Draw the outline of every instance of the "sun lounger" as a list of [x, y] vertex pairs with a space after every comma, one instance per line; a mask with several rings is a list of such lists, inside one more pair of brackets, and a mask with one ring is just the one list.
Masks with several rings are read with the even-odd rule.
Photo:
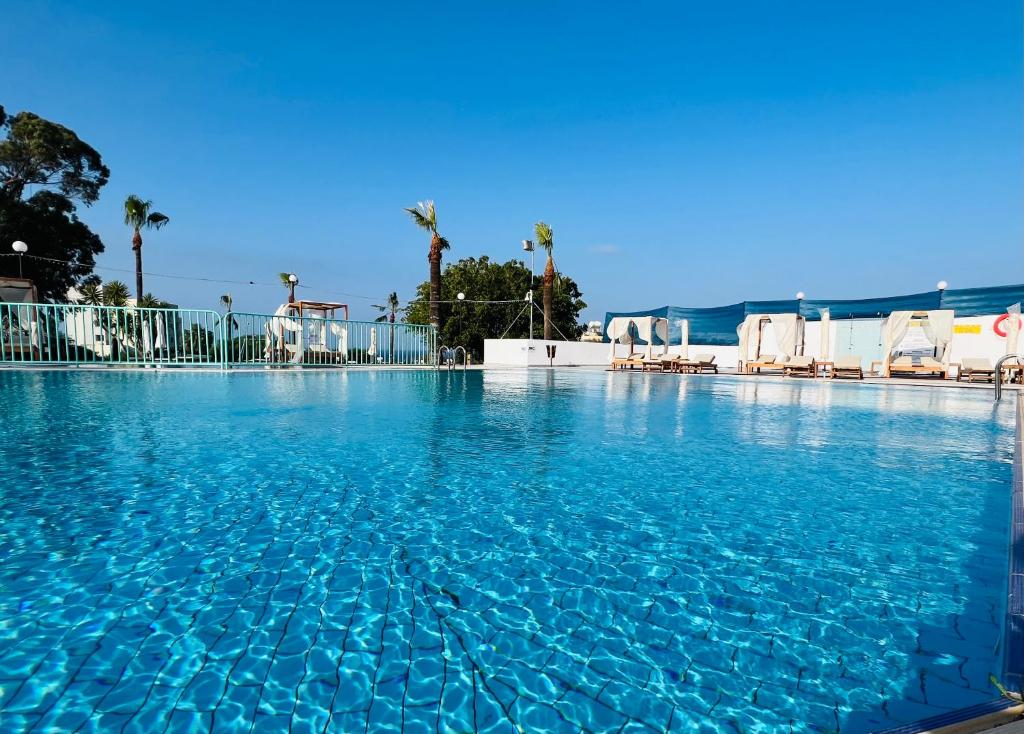
[[792, 356], [784, 365], [783, 371], [786, 376], [793, 376], [797, 375], [809, 377], [814, 377], [816, 372], [814, 358], [810, 356]]
[[715, 363], [715, 356], [712, 354], [703, 354], [698, 354], [692, 359], [698, 366], [695, 371], [701, 373], [709, 373], [718, 374], [718, 367]]
[[744, 370], [746, 374], [750, 374], [759, 373], [763, 370], [769, 370], [784, 371], [785, 363], [784, 359], [779, 361], [774, 355], [760, 355], [756, 360], [747, 362], [744, 366]]
[[644, 363], [644, 353], [636, 352], [624, 357], [616, 358], [612, 360], [612, 369], [632, 369], [636, 367], [643, 369]]
[[902, 356], [897, 358], [890, 364], [889, 369], [890, 376], [901, 375], [914, 375], [946, 379], [948, 375], [948, 368], [940, 362], [929, 356], [920, 357], [918, 363], [913, 362], [915, 358], [908, 356]]
[[835, 359], [831, 374], [832, 378], [847, 378], [864, 379], [861, 356], [840, 356]]
[[995, 378], [995, 369], [989, 360], [984, 358], [978, 358], [966, 357], [961, 360], [961, 364], [956, 377], [956, 381], [963, 381], [974, 382], [975, 380], [992, 382]]

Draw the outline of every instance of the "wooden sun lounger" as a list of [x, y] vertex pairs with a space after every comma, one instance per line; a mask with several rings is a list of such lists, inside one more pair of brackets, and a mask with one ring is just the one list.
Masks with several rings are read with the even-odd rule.
[[786, 376], [798, 376], [815, 377], [816, 373], [816, 367], [814, 357], [804, 356], [795, 356], [785, 363], [783, 370]]
[[746, 362], [744, 366], [744, 370], [745, 374], [760, 374], [762, 369], [767, 369], [771, 370], [784, 371], [784, 363], [776, 362], [774, 355], [761, 355], [756, 361]]
[[711, 354], [699, 354], [691, 358], [684, 359], [678, 356], [670, 358], [663, 358], [662, 365], [662, 369], [680, 373], [689, 373], [698, 374], [707, 373], [718, 374], [718, 367], [715, 363], [715, 356]]
[[639, 366], [642, 370], [644, 365], [643, 354], [641, 353], [633, 353], [626, 357], [618, 358], [614, 358], [612, 361], [612, 369], [632, 369]]
[[889, 364], [889, 372], [890, 376], [894, 376], [898, 374], [905, 375], [916, 375], [924, 377], [936, 377], [940, 379], [946, 379], [948, 376], [948, 368], [944, 365], [933, 358], [929, 357], [921, 357], [921, 363], [916, 365], [912, 363], [910, 357], [902, 357]]
[[845, 357], [837, 357], [834, 362], [831, 373], [831, 379], [845, 378], [864, 379], [861, 358], [858, 356], [847, 356]]
[[980, 381], [994, 382], [995, 378], [995, 370], [991, 363], [986, 359], [982, 358], [963, 358], [956, 378], [958, 382], [965, 381], [969, 382]]

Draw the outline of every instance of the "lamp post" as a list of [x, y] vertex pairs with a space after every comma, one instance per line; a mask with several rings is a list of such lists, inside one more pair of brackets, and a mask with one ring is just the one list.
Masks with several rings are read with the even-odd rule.
[[457, 341], [461, 343], [461, 304], [465, 299], [465, 293], [460, 291], [457, 295], [457, 299], [460, 305], [458, 309], [458, 334]]
[[[532, 290], [534, 275], [535, 246], [532, 240], [522, 240], [522, 246], [523, 250], [531, 253], [530, 282], [529, 289], [526, 295], [525, 299], [529, 304], [529, 323], [528, 352], [533, 350], [532, 342], [533, 330], [533, 292]], [[527, 356], [527, 366], [529, 366], [529, 353]]]
[[948, 283], [944, 280], [940, 280], [937, 284], [937, 289], [941, 292], [945, 291], [948, 287]]
[[19, 272], [19, 278], [23, 278], [23, 270], [22, 263], [23, 255], [27, 252], [28, 248], [27, 244], [24, 242], [19, 240], [12, 243], [12, 250], [18, 254]]
[[298, 277], [293, 273], [288, 276], [289, 288], [290, 288], [289, 297], [289, 304], [295, 303], [294, 291], [295, 293], [295, 288], [299, 281]]
[[796, 293], [796, 298], [799, 302], [805, 299], [805, 293], [802, 291], [800, 291]]

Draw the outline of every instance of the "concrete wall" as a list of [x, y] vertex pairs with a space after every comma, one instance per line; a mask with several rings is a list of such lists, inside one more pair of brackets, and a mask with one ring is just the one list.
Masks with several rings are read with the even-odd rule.
[[[527, 351], [528, 342], [524, 339], [487, 339], [484, 348], [484, 364], [488, 366], [545, 366], [549, 364], [544, 347], [549, 344], [557, 345], [554, 366], [609, 366], [609, 343], [549, 341], [533, 340], [533, 351]], [[982, 357], [994, 362], [1006, 351], [1006, 339], [995, 334], [993, 327], [998, 315], [956, 318], [950, 361], [955, 364], [963, 357]], [[714, 354], [720, 370], [732, 372], [736, 369], [739, 355], [737, 346], [704, 346], [691, 344], [688, 351], [691, 357], [703, 353]], [[821, 322], [808, 322], [805, 326], [805, 341], [804, 354], [816, 357], [820, 356]], [[832, 320], [830, 332], [830, 354], [834, 355], [837, 347], [837, 321]], [[621, 344], [616, 347], [617, 355], [626, 356], [629, 346]], [[770, 354], [771, 336], [765, 340], [763, 351]], [[679, 346], [673, 346], [668, 349], [670, 354], [678, 354]], [[1024, 351], [1024, 332], [1019, 341], [1019, 349]], [[660, 354], [660, 347], [654, 346], [654, 354]], [[865, 360], [864, 368], [869, 367]]]

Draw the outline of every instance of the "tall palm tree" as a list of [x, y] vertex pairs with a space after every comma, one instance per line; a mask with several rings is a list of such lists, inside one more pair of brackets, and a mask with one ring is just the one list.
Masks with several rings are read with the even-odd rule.
[[548, 340], [553, 339], [552, 330], [552, 311], [553, 289], [556, 277], [556, 273], [553, 258], [553, 229], [544, 222], [536, 222], [535, 227], [535, 234], [538, 246], [546, 252], [547, 260], [543, 276], [543, 318], [544, 322], [543, 339]]
[[130, 194], [124, 202], [124, 223], [133, 229], [132, 248], [135, 253], [136, 287], [136, 295], [137, 301], [142, 301], [143, 295], [142, 248], [143, 242], [141, 229], [159, 229], [169, 222], [169, 217], [159, 212], [153, 211], [151, 201], [142, 199], [134, 194]]
[[379, 323], [387, 322], [390, 324], [389, 341], [389, 358], [393, 360], [394, 356], [395, 328], [396, 315], [400, 307], [399, 299], [396, 292], [392, 292], [388, 297], [384, 305], [374, 305], [373, 307], [383, 313], [374, 320]]
[[441, 273], [442, 253], [450, 248], [449, 242], [438, 233], [435, 205], [433, 201], [419, 202], [416, 207], [405, 209], [416, 225], [431, 233], [431, 242], [428, 257], [428, 261], [430, 265], [430, 297], [429, 312], [430, 324], [440, 329], [439, 304], [441, 293]]

